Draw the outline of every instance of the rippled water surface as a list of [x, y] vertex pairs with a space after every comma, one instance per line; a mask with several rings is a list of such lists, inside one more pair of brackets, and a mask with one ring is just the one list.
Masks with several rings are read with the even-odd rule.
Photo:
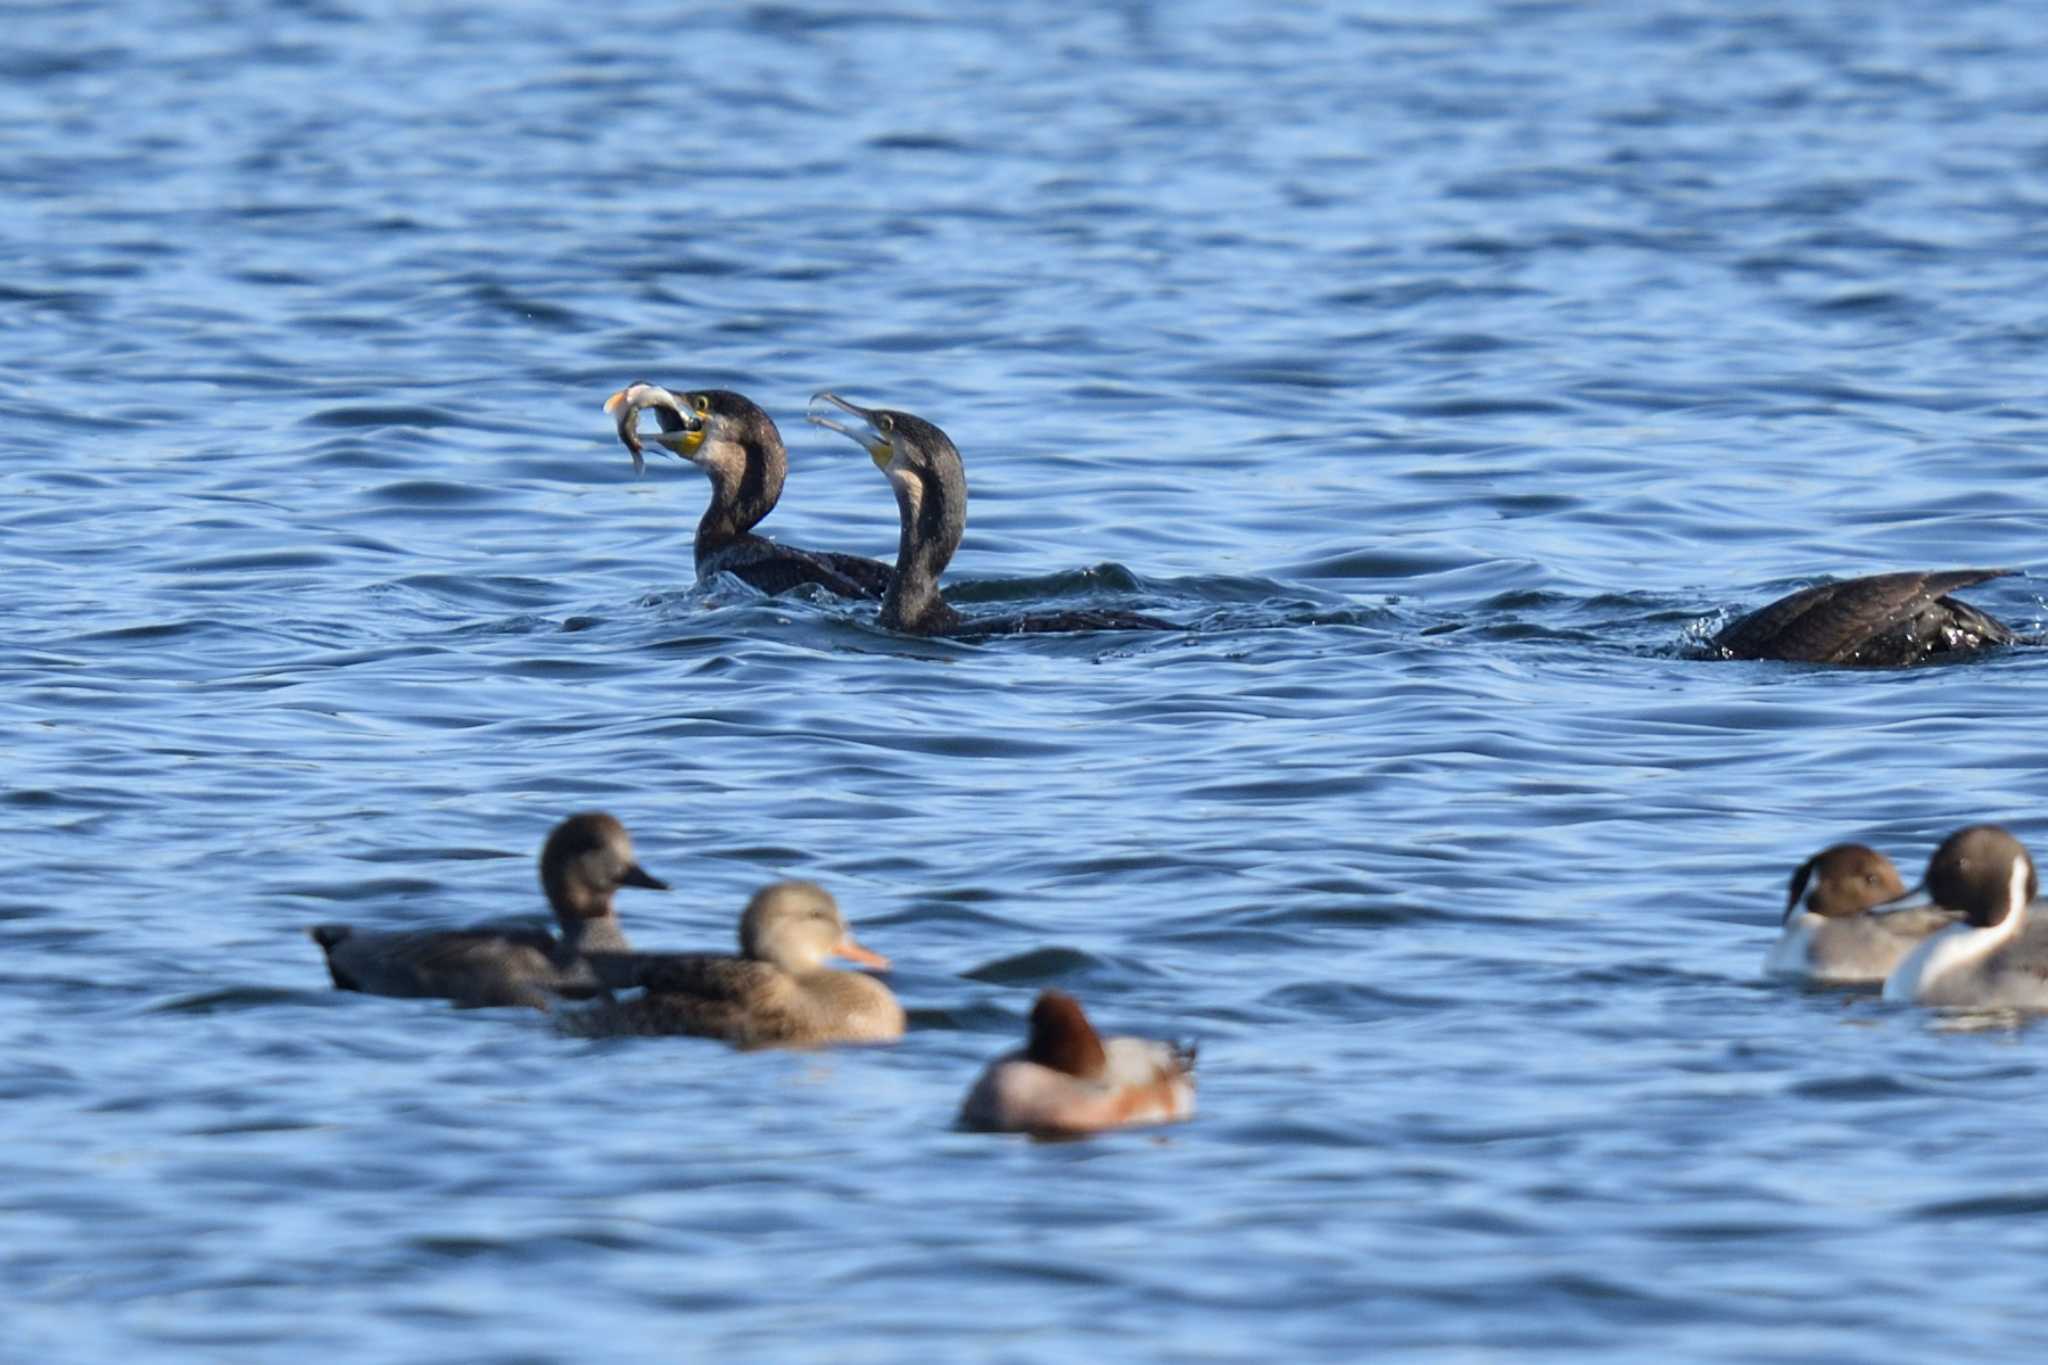
[[[1759, 981], [1789, 869], [1824, 842], [1863, 837], [1913, 869], [1949, 828], [1986, 818], [2048, 843], [2039, 739], [2048, 652], [1891, 674], [1698, 660], [1685, 647], [1740, 609], [1822, 576], [1978, 563], [2043, 573], [2048, 115], [2035, 10], [1985, 3], [1647, 4], [572, 7], [315, 3], [16, 6], [0, 64], [0, 573], [0, 823], [15, 873], [0, 895], [0, 1158], [10, 1350], [35, 1359], [1079, 1359], [2032, 1359], [2038, 1352], [2048, 1038]], [[531, 859], [555, 819], [585, 807], [617, 812], [676, 893], [621, 898], [639, 942], [723, 948], [748, 890], [780, 875], [826, 882], [894, 971], [913, 1031], [894, 1049], [747, 1055], [693, 1039], [573, 1040], [541, 1014], [335, 994], [303, 929], [318, 919], [413, 927], [540, 909]], [[635, 378], [747, 392], [783, 422], [793, 474], [767, 530], [794, 543], [891, 556], [896, 509], [866, 458], [800, 417], [818, 387], [931, 417], [966, 453], [975, 501], [949, 581], [966, 604], [1096, 603], [1170, 616], [1184, 631], [930, 643], [881, 632], [870, 607], [693, 581], [702, 477], [662, 458], [637, 482], [599, 404]], [[1047, 984], [1080, 994], [1103, 1025], [1200, 1041], [1203, 1113], [1185, 1128], [1050, 1146], [954, 1131], [958, 1098]], [[2029, 632], [2048, 618], [2038, 577], [2007, 577], [1967, 596]]]

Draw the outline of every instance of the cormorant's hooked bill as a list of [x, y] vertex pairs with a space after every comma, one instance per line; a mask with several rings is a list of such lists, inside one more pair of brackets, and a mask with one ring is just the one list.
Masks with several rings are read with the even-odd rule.
[[[886, 469], [893, 454], [894, 419], [888, 412], [863, 408], [828, 391], [820, 391], [811, 397], [806, 416], [809, 423], [845, 435], [864, 448], [879, 468]], [[852, 427], [836, 415], [840, 412], [853, 416], [860, 425]]]

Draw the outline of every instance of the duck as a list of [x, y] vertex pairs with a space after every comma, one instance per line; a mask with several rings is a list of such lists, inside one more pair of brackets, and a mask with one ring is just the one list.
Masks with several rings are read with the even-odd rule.
[[863, 408], [831, 392], [819, 392], [812, 400], [807, 418], [815, 425], [840, 433], [863, 448], [892, 485], [898, 503], [900, 530], [897, 561], [882, 600], [878, 621], [884, 629], [919, 636], [980, 637], [1028, 633], [1179, 629], [1172, 622], [1129, 611], [1092, 609], [1028, 612], [989, 617], [964, 617], [940, 595], [939, 580], [964, 536], [968, 496], [963, 462], [952, 440], [939, 427], [907, 411]]
[[1962, 569], [1938, 571], [1908, 571], [1865, 576], [1816, 585], [1779, 599], [1730, 623], [1714, 636], [1709, 647], [1718, 658], [1872, 666], [1906, 666], [1948, 656], [1960, 656], [2020, 641], [2011, 628], [1948, 594], [1960, 589], [2014, 574], [2011, 569]]
[[[768, 413], [746, 396], [730, 390], [712, 389], [680, 393], [640, 380], [610, 395], [604, 410], [615, 418], [617, 435], [632, 456], [636, 472], [644, 472], [643, 436], [697, 467], [710, 479], [711, 499], [694, 536], [694, 561], [700, 580], [727, 573], [770, 595], [807, 585], [841, 597], [878, 601], [886, 591], [893, 570], [887, 563], [852, 554], [810, 550], [782, 544], [754, 533], [753, 528], [777, 506], [786, 478], [789, 460], [779, 430]], [[653, 411], [661, 430], [643, 434], [637, 429], [640, 412]]]
[[560, 936], [531, 925], [491, 924], [451, 930], [375, 931], [338, 923], [318, 924], [307, 931], [323, 952], [335, 988], [382, 996], [449, 999], [461, 1007], [524, 1006], [548, 1010], [557, 996], [595, 995], [602, 989], [582, 957], [588, 951], [624, 952], [630, 948], [613, 906], [614, 894], [624, 886], [666, 891], [670, 887], [641, 868], [625, 826], [608, 812], [583, 812], [563, 820], [550, 832], [539, 858], [540, 881], [561, 931]]
[[1906, 955], [1926, 937], [1956, 922], [1955, 913], [1930, 906], [1879, 915], [1866, 912], [1904, 896], [1907, 890], [1892, 861], [1881, 852], [1856, 842], [1833, 845], [1807, 859], [1792, 874], [1782, 931], [1765, 964], [1765, 974], [1831, 985], [1880, 985]]
[[642, 991], [636, 998], [607, 998], [565, 1020], [571, 1031], [587, 1036], [684, 1035], [716, 1038], [743, 1048], [893, 1042], [903, 1037], [906, 1013], [886, 984], [864, 973], [829, 969], [824, 962], [834, 956], [883, 972], [890, 960], [856, 942], [832, 894], [813, 882], [792, 879], [761, 888], [750, 898], [739, 924], [740, 955], [649, 953], [598, 954], [589, 961], [609, 992]]
[[1021, 1132], [1042, 1136], [1078, 1136], [1126, 1126], [1179, 1122], [1192, 1117], [1195, 1107], [1195, 1047], [1133, 1037], [1100, 1038], [1075, 997], [1050, 988], [1040, 993], [1031, 1012], [1027, 1046], [995, 1059], [966, 1096], [959, 1117], [963, 1127], [988, 1131]]
[[1981, 823], [1952, 833], [1932, 854], [1921, 891], [1937, 905], [1959, 912], [1964, 920], [1930, 937], [1908, 954], [1884, 982], [1884, 1000], [1943, 1007], [2048, 1009], [2048, 928], [2029, 913], [2039, 888], [2032, 857], [2018, 839], [1999, 826]]

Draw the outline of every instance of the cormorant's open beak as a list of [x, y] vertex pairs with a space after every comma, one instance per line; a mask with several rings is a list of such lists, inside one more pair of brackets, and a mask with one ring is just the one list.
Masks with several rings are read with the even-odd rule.
[[[807, 420], [814, 425], [839, 432], [863, 447], [878, 468], [886, 471], [893, 457], [892, 441], [880, 429], [872, 412], [849, 402], [828, 391], [822, 391], [813, 395], [807, 411]], [[848, 414], [859, 422], [858, 426], [848, 424], [837, 416], [835, 410]]]
[[703, 439], [703, 422], [672, 393], [658, 385], [637, 382], [609, 396], [604, 405], [604, 412], [614, 417], [619, 438], [631, 454], [637, 475], [644, 472], [643, 435], [637, 428], [638, 416], [642, 410], [653, 410], [662, 430], [645, 434], [659, 445], [677, 455], [687, 457]]

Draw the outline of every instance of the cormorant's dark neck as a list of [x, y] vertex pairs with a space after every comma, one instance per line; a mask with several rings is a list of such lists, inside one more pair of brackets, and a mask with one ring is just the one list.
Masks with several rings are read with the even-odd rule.
[[776, 506], [786, 477], [787, 457], [781, 442], [773, 434], [750, 432], [742, 441], [723, 441], [698, 463], [712, 484], [712, 499], [697, 529], [693, 553], [698, 563], [744, 536]]
[[939, 594], [938, 581], [965, 532], [964, 479], [958, 489], [928, 470], [911, 470], [906, 477], [916, 481], [916, 494], [896, 484], [901, 524], [897, 562], [879, 616], [883, 627], [914, 634], [945, 634], [957, 626], [961, 618]]

